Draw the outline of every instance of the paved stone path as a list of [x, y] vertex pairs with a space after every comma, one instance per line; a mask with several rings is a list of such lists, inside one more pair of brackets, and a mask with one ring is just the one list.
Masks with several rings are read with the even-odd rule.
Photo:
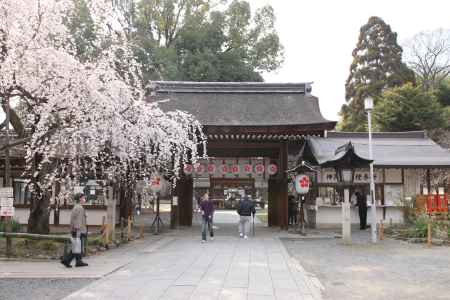
[[[131, 262], [119, 270], [67, 297], [66, 300], [93, 299], [141, 299], [145, 300], [156, 299], [250, 299], [321, 299], [320, 285], [316, 279], [308, 274], [304, 270], [295, 260], [291, 259], [279, 239], [277, 233], [271, 232], [267, 229], [259, 228], [257, 237], [246, 240], [235, 237], [234, 226], [228, 230], [222, 226], [215, 240], [202, 244], [198, 233], [195, 229], [180, 231], [173, 237], [164, 237], [171, 240], [159, 249], [142, 249], [139, 255]], [[95, 268], [94, 264], [89, 266]]]

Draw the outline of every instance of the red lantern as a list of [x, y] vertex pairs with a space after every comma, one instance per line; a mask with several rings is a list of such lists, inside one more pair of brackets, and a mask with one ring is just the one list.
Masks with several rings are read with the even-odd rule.
[[222, 174], [226, 174], [229, 173], [229, 169], [228, 165], [224, 164], [222, 165], [221, 166], [221, 170]]
[[268, 168], [268, 173], [269, 175], [273, 175], [277, 173], [278, 172], [278, 168], [276, 164], [270, 164]]
[[239, 165], [233, 165], [231, 168], [231, 173], [235, 175], [238, 175], [240, 171], [240, 169]]
[[184, 167], [184, 173], [188, 175], [192, 174], [194, 168], [193, 167], [191, 164], [185, 164]]
[[214, 164], [208, 164], [207, 169], [208, 174], [213, 175], [215, 172], [216, 168]]
[[202, 164], [198, 163], [196, 166], [195, 170], [196, 172], [196, 174], [201, 175], [205, 172], [205, 166]]
[[244, 167], [244, 173], [247, 174], [251, 174], [252, 172], [252, 165], [250, 164], [245, 164]]
[[264, 165], [262, 164], [257, 164], [255, 167], [255, 173], [258, 174], [263, 174], [265, 169]]

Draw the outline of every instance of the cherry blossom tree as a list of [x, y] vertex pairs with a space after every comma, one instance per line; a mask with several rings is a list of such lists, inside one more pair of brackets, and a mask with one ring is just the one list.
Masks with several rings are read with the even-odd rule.
[[[156, 170], [162, 170], [176, 177], [182, 163], [188, 160], [196, 161], [205, 146], [205, 140], [200, 123], [191, 116], [181, 111], [163, 112], [156, 102], [148, 101], [146, 85], [142, 80], [141, 67], [133, 55], [134, 45], [127, 38], [122, 15], [114, 8], [109, 0], [86, 1], [95, 32], [95, 38], [85, 45], [92, 55], [80, 55], [75, 39], [68, 25], [76, 7], [76, 0], [0, 0], [0, 96], [4, 110], [9, 112], [10, 121], [19, 136], [18, 140], [2, 147], [3, 151], [14, 145], [23, 144], [26, 149], [26, 170], [24, 176], [30, 179], [29, 187], [33, 194], [28, 230], [32, 232], [48, 232], [49, 201], [52, 188], [56, 184], [67, 186], [77, 184], [86, 173], [99, 173], [96, 177], [110, 178], [124, 183], [130, 190], [137, 179]], [[21, 102], [22, 114], [17, 114], [11, 102]]]

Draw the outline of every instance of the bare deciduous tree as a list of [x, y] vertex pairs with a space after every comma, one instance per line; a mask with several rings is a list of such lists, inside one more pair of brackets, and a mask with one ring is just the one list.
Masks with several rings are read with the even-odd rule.
[[424, 88], [428, 90], [437, 88], [442, 81], [450, 75], [450, 29], [441, 29], [443, 28], [432, 31], [426, 31], [418, 33], [405, 43], [404, 48], [404, 55], [406, 63], [415, 71], [421, 81]]

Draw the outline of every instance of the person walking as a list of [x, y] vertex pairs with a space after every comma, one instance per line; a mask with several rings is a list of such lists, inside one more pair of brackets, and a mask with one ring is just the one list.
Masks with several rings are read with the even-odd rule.
[[86, 220], [86, 215], [85, 210], [82, 205], [85, 203], [85, 196], [82, 194], [77, 194], [74, 198], [75, 205], [72, 210], [70, 219], [71, 221], [72, 248], [72, 249], [65, 258], [64, 256], [61, 262], [64, 265], [69, 268], [71, 267], [71, 263], [74, 258], [76, 259], [76, 267], [88, 266], [88, 264], [82, 261], [82, 255], [85, 250], [86, 244], [87, 231]]
[[203, 196], [202, 199], [200, 203], [200, 207], [202, 218], [202, 243], [205, 243], [207, 238], [207, 229], [209, 232], [211, 241], [212, 240], [214, 240], [213, 224], [214, 206], [213, 202], [209, 199], [209, 195], [207, 191]]
[[240, 238], [248, 239], [248, 234], [249, 234], [251, 218], [252, 214], [254, 218], [255, 212], [256, 212], [254, 203], [249, 199], [248, 195], [245, 195], [243, 200], [239, 202], [239, 206], [237, 211], [240, 217], [239, 224], [239, 232]]
[[366, 198], [361, 192], [357, 191], [355, 194], [356, 198], [356, 206], [358, 206], [360, 222], [360, 230], [365, 230], [367, 227], [367, 203]]
[[298, 206], [294, 196], [292, 195], [291, 194], [288, 198], [288, 225], [296, 225], [297, 223], [297, 214], [298, 214], [297, 210], [297, 206]]

